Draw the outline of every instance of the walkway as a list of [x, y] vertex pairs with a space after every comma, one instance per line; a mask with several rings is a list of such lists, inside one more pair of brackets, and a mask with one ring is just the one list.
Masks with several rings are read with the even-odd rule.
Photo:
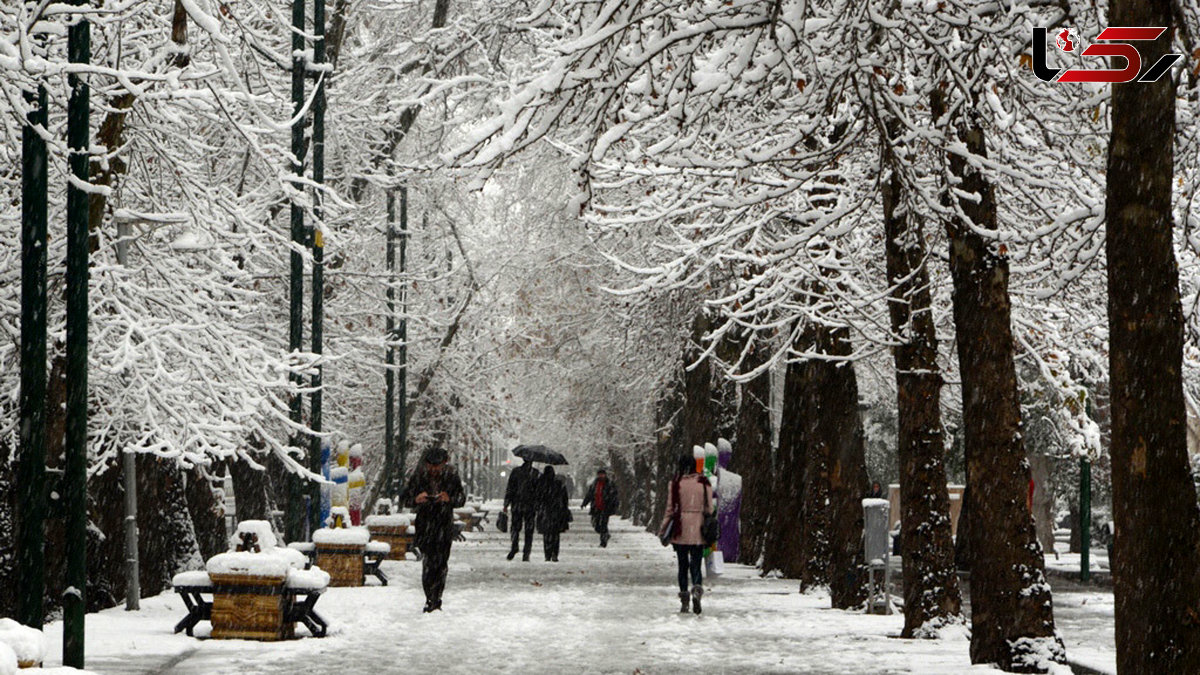
[[[759, 578], [753, 569], [733, 565], [725, 576], [711, 584], [702, 616], [678, 615], [673, 552], [660, 546], [653, 536], [615, 519], [610, 547], [600, 550], [583, 514], [577, 511], [572, 530], [564, 536], [561, 563], [544, 563], [535, 545], [534, 562], [506, 561], [507, 536], [491, 528], [454, 547], [443, 611], [424, 616], [418, 562], [385, 562], [392, 586], [330, 590], [317, 605], [331, 625], [331, 637], [278, 643], [200, 640], [170, 633], [184, 609], [173, 593], [143, 600], [143, 611], [129, 614], [119, 608], [88, 617], [88, 668], [98, 673], [267, 674], [319, 672], [337, 675], [353, 673], [757, 673], [989, 673], [987, 668], [970, 669], [965, 636], [933, 642], [894, 639], [903, 624], [901, 616], [874, 616], [831, 610], [824, 594], [799, 595], [794, 581]], [[46, 631], [53, 646], [59, 643], [57, 623]], [[60, 662], [55, 648], [48, 663]], [[207, 623], [196, 634], [207, 635]]]

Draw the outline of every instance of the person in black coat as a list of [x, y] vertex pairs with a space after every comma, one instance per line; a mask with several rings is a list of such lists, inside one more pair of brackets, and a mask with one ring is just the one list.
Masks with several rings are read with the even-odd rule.
[[536, 516], [536, 483], [538, 479], [538, 472], [527, 458], [523, 464], [512, 471], [507, 482], [503, 508], [506, 513], [512, 505], [512, 515], [510, 523], [511, 547], [507, 559], [512, 561], [518, 550], [521, 532], [524, 531], [525, 539], [522, 560], [529, 561], [531, 552]]
[[537, 484], [537, 530], [543, 534], [544, 550], [546, 561], [558, 562], [561, 532], [567, 530], [570, 517], [566, 488], [556, 477], [553, 467], [547, 466]]
[[582, 507], [591, 506], [589, 513], [593, 527], [600, 536], [600, 547], [606, 547], [610, 537], [608, 526], [609, 517], [619, 509], [619, 494], [615, 484], [608, 478], [606, 469], [602, 468], [597, 471], [597, 476], [584, 493]]
[[448, 454], [439, 446], [426, 451], [421, 464], [414, 472], [408, 483], [406, 492], [408, 505], [416, 509], [414, 544], [422, 554], [422, 582], [426, 598], [424, 613], [441, 609], [443, 591], [445, 586], [451, 545], [456, 533], [454, 525], [454, 509], [465, 504], [465, 494], [462, 483], [455, 468], [448, 464]]

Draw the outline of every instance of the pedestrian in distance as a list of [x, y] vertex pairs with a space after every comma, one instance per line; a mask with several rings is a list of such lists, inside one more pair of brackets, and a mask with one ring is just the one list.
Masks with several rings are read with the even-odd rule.
[[543, 536], [544, 552], [546, 561], [558, 562], [561, 533], [568, 529], [571, 516], [569, 508], [566, 488], [556, 477], [553, 467], [547, 466], [537, 483], [537, 529]]
[[600, 468], [597, 472], [596, 479], [590, 484], [583, 497], [582, 507], [590, 507], [589, 513], [594, 530], [600, 535], [600, 547], [606, 547], [610, 537], [608, 523], [610, 516], [618, 511], [619, 505], [619, 494], [616, 486], [608, 477], [605, 468]]
[[524, 545], [522, 555], [522, 561], [529, 561], [530, 557], [535, 526], [537, 501], [536, 488], [538, 473], [529, 460], [524, 458], [522, 465], [514, 468], [509, 477], [504, 498], [503, 509], [506, 513], [511, 505], [512, 513], [510, 522], [511, 546], [507, 559], [512, 560], [518, 552], [521, 534], [524, 531]]
[[[668, 503], [659, 532], [660, 539], [668, 538], [677, 555], [680, 613], [690, 611], [701, 614], [701, 600], [703, 593], [701, 566], [705, 542], [702, 531], [705, 515], [713, 513], [713, 489], [708, 479], [696, 472], [696, 464], [692, 455], [681, 455], [678, 461], [678, 472], [668, 485]], [[689, 576], [692, 586], [689, 593]]]
[[878, 481], [873, 482], [870, 490], [867, 495], [867, 498], [872, 498], [876, 499], [881, 498], [885, 498], [882, 486]]
[[448, 463], [448, 454], [444, 449], [436, 446], [427, 450], [408, 483], [408, 505], [416, 510], [414, 545], [422, 554], [422, 580], [426, 601], [423, 611], [427, 613], [441, 609], [443, 592], [445, 587], [450, 549], [456, 534], [454, 523], [454, 509], [465, 505], [465, 494], [461, 480], [456, 469]]

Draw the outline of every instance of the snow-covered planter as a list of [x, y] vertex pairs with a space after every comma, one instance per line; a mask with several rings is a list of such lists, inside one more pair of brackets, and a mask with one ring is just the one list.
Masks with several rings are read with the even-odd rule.
[[390, 548], [387, 559], [402, 561], [406, 559], [405, 555], [414, 538], [415, 528], [412, 524], [412, 514], [390, 514], [386, 515], [372, 515], [365, 520], [372, 539], [388, 544]]
[[313, 533], [313, 541], [316, 546], [317, 566], [328, 572], [331, 578], [330, 585], [337, 587], [364, 585], [364, 556], [366, 546], [370, 539], [370, 533], [366, 528], [358, 527], [349, 528], [322, 528]]
[[[46, 643], [44, 634], [39, 630], [25, 626], [11, 619], [3, 618], [0, 622], [0, 646], [6, 646], [15, 656], [14, 666], [21, 668], [29, 668], [40, 666], [44, 659], [46, 651]], [[0, 654], [0, 673], [4, 673], [4, 655]]]

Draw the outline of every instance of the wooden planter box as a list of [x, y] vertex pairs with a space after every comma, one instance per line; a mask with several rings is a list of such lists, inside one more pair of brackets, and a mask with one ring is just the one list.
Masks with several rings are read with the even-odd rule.
[[211, 619], [213, 639], [248, 639], [270, 641], [294, 638], [294, 623], [286, 621], [287, 601], [284, 592], [285, 577], [271, 577], [224, 574], [211, 574], [211, 579], [218, 592], [214, 592]]
[[330, 575], [330, 587], [358, 587], [364, 585], [364, 561], [365, 545], [329, 544], [317, 543], [316, 548], [317, 560], [315, 564]]
[[387, 559], [405, 561], [408, 549], [412, 544], [414, 536], [411, 526], [390, 526], [370, 525], [369, 529], [372, 540], [386, 542], [391, 546]]

